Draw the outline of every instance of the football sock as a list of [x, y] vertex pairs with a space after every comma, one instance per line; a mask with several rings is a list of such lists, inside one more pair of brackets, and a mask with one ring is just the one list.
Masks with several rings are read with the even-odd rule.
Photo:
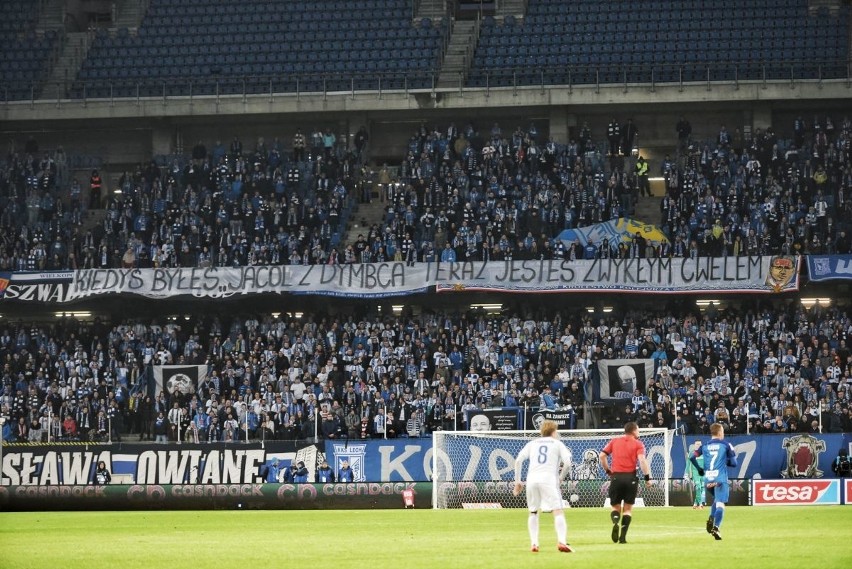
[[621, 516], [620, 515], [618, 511], [612, 510], [610, 513], [612, 524], [617, 524], [618, 523]]
[[621, 523], [621, 533], [620, 538], [623, 539], [626, 537], [627, 532], [633, 516], [626, 514], [622, 516]]
[[539, 523], [538, 514], [530, 514], [528, 518], [528, 528], [530, 539], [532, 545], [538, 545]]
[[714, 517], [714, 524], [717, 528], [721, 526], [724, 513], [724, 508], [717, 508]]
[[558, 543], [566, 544], [567, 525], [564, 514], [562, 514], [554, 517], [554, 523], [556, 531]]
[[710, 508], [709, 516], [710, 518], [714, 518], [717, 510], [715, 503], [716, 502], [713, 502]]

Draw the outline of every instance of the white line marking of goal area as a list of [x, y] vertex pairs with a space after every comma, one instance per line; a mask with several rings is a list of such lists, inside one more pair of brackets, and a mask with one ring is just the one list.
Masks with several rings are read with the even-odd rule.
[[[654, 535], [676, 535], [686, 533], [702, 533], [706, 531], [703, 527], [699, 528], [696, 528], [684, 526], [643, 526], [643, 531], [648, 532], [653, 532]], [[676, 530], [678, 531], [664, 532], [657, 531], [661, 529], [669, 529]]]

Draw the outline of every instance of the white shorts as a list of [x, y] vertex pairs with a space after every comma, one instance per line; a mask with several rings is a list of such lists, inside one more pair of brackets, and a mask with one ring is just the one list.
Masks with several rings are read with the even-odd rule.
[[549, 512], [556, 510], [563, 509], [563, 501], [559, 487], [550, 482], [546, 483], [538, 482], [527, 482], [526, 487], [526, 494], [529, 512], [540, 511]]

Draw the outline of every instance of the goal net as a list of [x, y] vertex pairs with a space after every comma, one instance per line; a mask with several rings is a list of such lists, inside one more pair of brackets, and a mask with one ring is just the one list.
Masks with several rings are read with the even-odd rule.
[[[482, 432], [460, 431], [435, 431], [433, 435], [433, 508], [481, 508], [496, 507], [517, 508], [526, 507], [525, 492], [518, 497], [512, 496], [515, 457], [527, 442], [540, 436], [537, 431], [496, 431]], [[609, 440], [624, 433], [620, 430], [582, 430], [560, 431], [560, 437], [571, 452], [571, 472], [562, 484], [562, 493], [565, 507], [603, 507], [607, 502], [609, 480], [599, 463], [599, 453]], [[640, 439], [645, 445], [646, 455], [651, 468], [652, 488], [641, 483], [636, 505], [655, 506], [669, 506], [669, 480], [671, 472], [671, 448], [674, 431], [663, 429], [640, 429]], [[522, 471], [525, 480], [528, 463]]]

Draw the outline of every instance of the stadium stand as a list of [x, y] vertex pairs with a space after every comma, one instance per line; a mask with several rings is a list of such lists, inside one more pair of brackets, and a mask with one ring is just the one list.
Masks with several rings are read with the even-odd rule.
[[[699, 308], [677, 301], [651, 311], [629, 306], [593, 315], [584, 309], [508, 308], [498, 316], [456, 307], [389, 316], [357, 304], [340, 317], [328, 306], [318, 313], [221, 310], [171, 317], [98, 316], [86, 322], [58, 314], [49, 319], [3, 318], [0, 322], [0, 406], [4, 441], [118, 441], [127, 436], [164, 441], [215, 441], [427, 435], [437, 429], [463, 428], [467, 409], [520, 405], [538, 409], [545, 388], [580, 412], [591, 367], [599, 358], [653, 358], [655, 378], [625, 406], [602, 413], [603, 427], [635, 419], [643, 426], [671, 426], [676, 419], [694, 434], [722, 421], [730, 432], [852, 432], [850, 321], [848, 307], [778, 301]], [[38, 147], [34, 140], [6, 155], [0, 177], [0, 271], [353, 263], [668, 256], [720, 256], [849, 253], [852, 242], [852, 121], [823, 115], [794, 123], [792, 139], [780, 139], [770, 127], [745, 136], [722, 129], [712, 141], [685, 136], [658, 167], [667, 193], [661, 200], [660, 225], [672, 243], [592, 243], [585, 248], [558, 238], [560, 232], [632, 215], [639, 189], [631, 143], [622, 140], [623, 156], [607, 156], [605, 140], [581, 125], [574, 140], [556, 143], [528, 120], [510, 131], [495, 124], [421, 124], [409, 139], [405, 156], [379, 177], [384, 218], [355, 240], [343, 240], [356, 202], [373, 200], [364, 164], [328, 131], [306, 132], [306, 156], [291, 157], [292, 145], [279, 141], [199, 141], [189, 154], [160, 155], [123, 173], [115, 188], [103, 185], [99, 157]], [[309, 3], [252, 0], [226, 5], [211, 0], [152, 0], [139, 29], [98, 30], [71, 92], [86, 98], [344, 90], [366, 88], [430, 88], [447, 36], [447, 26], [424, 19], [412, 24], [411, 6], [402, 0], [321, 0]], [[484, 18], [469, 83], [477, 85], [846, 77], [848, 42], [848, 8], [810, 15], [804, 0], [697, 3], [650, 0], [620, 11], [595, 1], [530, 0], [525, 17]], [[33, 90], [16, 86], [43, 81], [60, 33], [35, 33], [38, 4], [14, 0], [0, 29], [4, 44], [0, 73], [9, 100], [31, 97]], [[153, 393], [152, 366], [177, 363], [207, 367], [207, 377], [187, 393]], [[377, 431], [375, 416], [389, 416], [387, 431]]]
[[[800, 304], [753, 309], [708, 307], [704, 312], [674, 307], [648, 312], [637, 310], [601, 315], [561, 313], [552, 315], [511, 312], [496, 316], [435, 312], [417, 316], [337, 318], [325, 313], [298, 317], [248, 313], [226, 317], [198, 315], [183, 319], [127, 320], [83, 322], [65, 317], [49, 325], [25, 322], [4, 322], [0, 336], [0, 355], [4, 362], [0, 411], [6, 419], [5, 440], [96, 440], [120, 440], [129, 435], [158, 440], [230, 440], [322, 437], [417, 436], [439, 429], [464, 428], [464, 410], [517, 405], [538, 408], [544, 387], [550, 387], [559, 404], [582, 409], [583, 388], [594, 362], [601, 358], [650, 357], [655, 361], [654, 381], [604, 418], [606, 424], [618, 425], [630, 417], [644, 426], [672, 426], [675, 413], [690, 432], [705, 432], [713, 421], [727, 423], [729, 432], [819, 432], [849, 432], [852, 428], [850, 385], [852, 362], [848, 341], [852, 328], [848, 312], [841, 309], [806, 309]], [[208, 377], [180, 394], [151, 393], [148, 388], [152, 364], [207, 365]], [[373, 419], [378, 412], [392, 419], [388, 433], [374, 431]]]
[[39, 7], [39, 3], [25, 0], [10, 0], [4, 3], [4, 15], [0, 27], [0, 83], [3, 87], [2, 97], [7, 101], [38, 98], [41, 83], [47, 76], [52, 59], [56, 54], [56, 49], [59, 42], [59, 35], [54, 29], [37, 33], [36, 28]]
[[489, 16], [484, 18], [468, 82], [470, 86], [544, 85], [752, 80], [801, 78], [806, 79], [847, 77], [849, 8], [845, 6], [834, 16], [824, 9], [810, 15], [807, 0], [761, 0], [746, 4], [729, 0], [718, 2], [684, 2], [653, 0], [614, 6], [590, 0], [566, 3], [558, 0], [530, 0], [522, 21], [508, 15], [501, 23]]
[[[267, 0], [250, 0], [228, 4], [212, 1], [153, 0], [138, 30], [119, 29], [114, 31], [100, 29], [78, 75], [72, 97], [176, 96], [281, 92], [345, 91], [353, 89], [386, 89], [423, 88], [431, 85], [431, 73], [439, 64], [445, 29], [423, 20], [413, 25], [410, 5], [403, 0], [380, 2], [372, 0], [271, 3]], [[376, 23], [381, 21], [381, 34], [375, 32]]]
[[[659, 225], [670, 242], [592, 242], [590, 246], [558, 237], [563, 231], [630, 216], [639, 197], [632, 158], [613, 160], [604, 156], [588, 128], [579, 130], [578, 140], [563, 145], [541, 140], [534, 124], [505, 133], [496, 122], [479, 130], [471, 123], [463, 127], [422, 127], [409, 138], [407, 156], [379, 190], [384, 209], [383, 220], [346, 237], [357, 201], [372, 193], [371, 180], [354, 155], [336, 143], [326, 158], [320, 130], [310, 134], [306, 161], [293, 162], [289, 147], [279, 139], [244, 149], [241, 141], [196, 145], [191, 156], [161, 156], [124, 173], [110, 195], [86, 199], [90, 178], [72, 180], [64, 163], [96, 169], [99, 161], [87, 156], [61, 157], [33, 152], [12, 155], [5, 164], [0, 189], [3, 211], [0, 221], [4, 244], [0, 257], [0, 270], [52, 270], [81, 268], [226, 266], [379, 262], [393, 259], [409, 262], [519, 259], [732, 256], [750, 255], [848, 253], [850, 249], [852, 194], [852, 122], [823, 115], [793, 128], [793, 139], [779, 139], [770, 128], [747, 140], [724, 129], [714, 140], [687, 140], [657, 166], [666, 183], [666, 195], [661, 198]], [[91, 225], [87, 207], [106, 207], [105, 217]]]

